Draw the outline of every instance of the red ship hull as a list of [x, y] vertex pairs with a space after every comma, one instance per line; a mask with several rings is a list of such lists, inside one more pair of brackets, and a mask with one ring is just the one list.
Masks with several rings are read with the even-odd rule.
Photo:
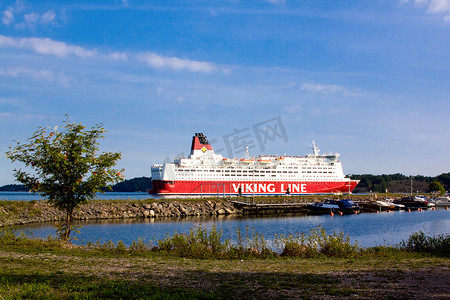
[[355, 180], [339, 181], [277, 181], [260, 181], [256, 182], [248, 181], [225, 181], [221, 182], [215, 181], [167, 181], [156, 180], [152, 181], [153, 188], [149, 193], [163, 195], [213, 195], [232, 194], [237, 195], [240, 191], [242, 195], [279, 195], [286, 194], [288, 189], [291, 195], [312, 194], [341, 193], [347, 193], [352, 191], [359, 182]]

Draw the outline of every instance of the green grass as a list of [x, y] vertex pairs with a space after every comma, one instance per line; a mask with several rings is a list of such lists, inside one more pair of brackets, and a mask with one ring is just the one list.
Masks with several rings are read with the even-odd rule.
[[[234, 244], [221, 240], [221, 232], [214, 227], [210, 231], [197, 226], [187, 234], [177, 234], [167, 237], [156, 245], [140, 240], [127, 247], [121, 242], [94, 243], [87, 246], [79, 246], [63, 243], [53, 238], [39, 239], [16, 234], [8, 229], [0, 230], [0, 299], [186, 299], [275, 298], [310, 298], [316, 296], [371, 298], [423, 298], [432, 295], [448, 295], [445, 282], [450, 265], [447, 257], [437, 257], [427, 252], [397, 247], [379, 247], [362, 248], [350, 243], [347, 237], [339, 233], [327, 234], [320, 226], [308, 234], [278, 237], [281, 248], [288, 252], [285, 248], [288, 243], [292, 254], [286, 255], [267, 250], [267, 244], [263, 236], [247, 228], [241, 232], [237, 230], [238, 242]], [[428, 280], [442, 284], [429, 286], [423, 281]], [[410, 284], [420, 286], [420, 289], [411, 289]]]
[[201, 298], [206, 299], [218, 298], [212, 293], [197, 291], [180, 291], [176, 289], [160, 288], [150, 283], [128, 282], [121, 280], [114, 280], [104, 279], [93, 276], [72, 276], [55, 272], [47, 275], [37, 273], [32, 275], [18, 274], [9, 275], [3, 274], [0, 275], [0, 296], [4, 299], [102, 299], [106, 298], [111, 299], [195, 299]]

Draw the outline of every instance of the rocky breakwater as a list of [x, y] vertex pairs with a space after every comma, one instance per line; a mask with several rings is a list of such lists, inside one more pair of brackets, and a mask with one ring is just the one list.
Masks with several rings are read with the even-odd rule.
[[[241, 210], [236, 209], [230, 201], [222, 200], [190, 201], [161, 201], [157, 202], [139, 201], [133, 200], [121, 202], [109, 201], [94, 201], [77, 207], [74, 212], [74, 220], [81, 220], [121, 219], [138, 218], [178, 218], [190, 216], [215, 216], [220, 215], [241, 214]], [[64, 213], [54, 208], [45, 201], [35, 201], [31, 202], [17, 201], [10, 201], [7, 203], [3, 203], [0, 207], [0, 226], [47, 222], [57, 221], [63, 218]]]

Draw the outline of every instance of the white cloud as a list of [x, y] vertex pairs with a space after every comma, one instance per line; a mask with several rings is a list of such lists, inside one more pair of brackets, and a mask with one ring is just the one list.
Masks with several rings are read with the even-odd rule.
[[285, 4], [286, 0], [265, 0], [268, 2], [272, 4], [279, 5], [281, 5]]
[[208, 73], [213, 72], [215, 68], [213, 64], [206, 62], [196, 61], [174, 57], [161, 56], [157, 54], [151, 52], [147, 52], [138, 56], [138, 59], [146, 63], [150, 66], [156, 68], [167, 68], [177, 70], [185, 70], [193, 72], [199, 72]]
[[327, 95], [332, 94], [340, 94], [346, 96], [356, 96], [360, 94], [361, 93], [357, 91], [343, 86], [337, 85], [330, 85], [316, 84], [304, 83], [306, 84], [302, 84], [301, 89], [303, 91], [315, 93]]
[[445, 21], [450, 21], [450, 0], [401, 0], [401, 4], [404, 4], [409, 2], [413, 2], [416, 6], [421, 7], [426, 7], [426, 12], [431, 14], [435, 14], [442, 15]]
[[3, 14], [2, 23], [6, 25], [10, 25], [14, 20], [13, 10], [12, 7], [10, 7], [4, 11], [3, 10]]
[[31, 6], [26, 4], [24, 1], [17, 0], [14, 5], [9, 6], [6, 10], [3, 11], [2, 23], [5, 25], [10, 25], [14, 24], [17, 19], [18, 23], [13, 26], [17, 29], [23, 29], [27, 28], [34, 29], [38, 25], [46, 25], [55, 23], [56, 15], [54, 11], [50, 10], [41, 14], [41, 13], [32, 10]]
[[49, 24], [55, 20], [56, 16], [56, 15], [53, 10], [51, 10], [47, 12], [40, 17], [42, 23], [45, 24]]
[[0, 36], [0, 47], [7, 48], [14, 48], [30, 50], [35, 52], [39, 54], [52, 55], [59, 57], [65, 57], [71, 55], [77, 56], [83, 58], [92, 56], [96, 54], [95, 51], [88, 50], [84, 48], [77, 46], [69, 45], [63, 42], [56, 41], [46, 38], [13, 38], [1, 35]]
[[110, 54], [107, 56], [111, 59], [116, 60], [126, 60], [128, 59], [127, 54], [120, 52], [115, 52]]
[[38, 70], [21, 67], [8, 68], [4, 68], [0, 67], [0, 76], [12, 77], [16, 77], [23, 76], [29, 77], [35, 80], [40, 80], [52, 82], [58, 82], [65, 86], [68, 84], [68, 78], [62, 73], [56, 73], [50, 70], [42, 69]]
[[5, 112], [1, 112], [0, 115], [0, 119], [5, 120], [16, 122], [23, 122], [21, 121], [30, 122], [31, 119], [34, 123], [37, 120], [48, 120], [49, 117], [45, 115], [40, 114], [22, 113]]
[[39, 13], [35, 12], [31, 12], [27, 14], [24, 15], [24, 21], [16, 25], [15, 28], [20, 29], [28, 28], [33, 29], [38, 25], [46, 25], [54, 23], [56, 17], [55, 12], [51, 10], [41, 15]]
[[301, 105], [297, 104], [293, 105], [287, 105], [283, 107], [283, 111], [287, 112], [288, 113], [295, 113], [299, 112], [302, 108]]

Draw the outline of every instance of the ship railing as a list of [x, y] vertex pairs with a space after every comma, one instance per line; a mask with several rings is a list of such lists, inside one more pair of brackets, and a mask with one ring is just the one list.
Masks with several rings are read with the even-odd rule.
[[[201, 183], [186, 195], [186, 199], [195, 195], [199, 195], [200, 197], [201, 198], [211, 196], [216, 196], [219, 198], [225, 198], [229, 197], [230, 200], [233, 195], [237, 195], [237, 193], [231, 193], [231, 183], [227, 184], [223, 183]], [[216, 191], [211, 191], [211, 190], [212, 185]], [[228, 192], [226, 192], [226, 187], [228, 187]], [[222, 189], [218, 188], [222, 186]]]

